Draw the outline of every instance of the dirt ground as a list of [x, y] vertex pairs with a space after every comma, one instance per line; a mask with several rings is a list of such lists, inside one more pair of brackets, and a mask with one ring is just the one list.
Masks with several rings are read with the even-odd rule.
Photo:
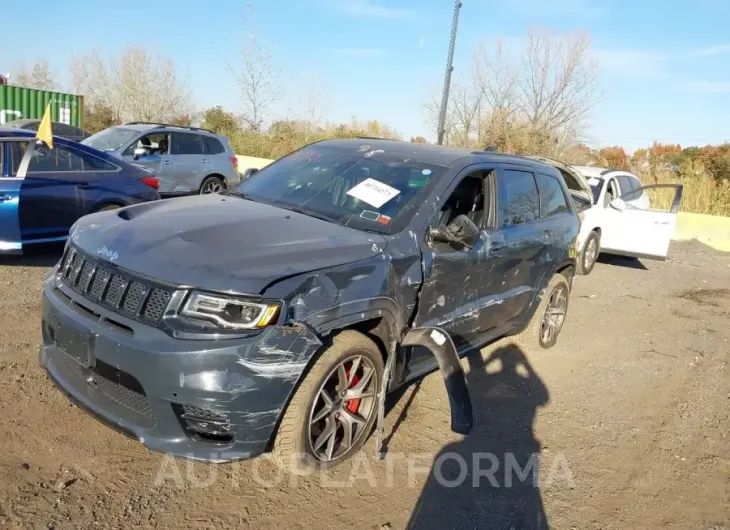
[[[566, 326], [555, 350], [524, 353], [505, 343], [466, 360], [476, 419], [475, 430], [467, 439], [450, 432], [448, 402], [439, 374], [432, 374], [405, 390], [388, 414], [386, 432], [388, 451], [385, 461], [374, 461], [372, 439], [358, 458], [327, 473], [298, 476], [279, 472], [266, 457], [235, 464], [194, 464], [150, 452], [97, 422], [73, 406], [54, 388], [38, 366], [40, 283], [55, 256], [42, 255], [18, 260], [3, 258], [0, 267], [0, 475], [0, 528], [182, 527], [197, 528], [487, 528], [529, 527], [539, 520], [553, 528], [730, 528], [730, 257], [696, 243], [673, 244], [668, 262], [602, 259], [590, 276], [576, 278]], [[539, 455], [540, 474], [520, 481], [529, 455]]]

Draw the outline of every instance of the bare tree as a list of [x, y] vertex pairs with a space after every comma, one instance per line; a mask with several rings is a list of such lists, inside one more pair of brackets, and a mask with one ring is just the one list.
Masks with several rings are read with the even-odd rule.
[[[457, 80], [451, 84], [449, 105], [447, 106], [444, 124], [444, 145], [465, 147], [470, 146], [476, 141], [475, 135], [478, 131], [481, 97], [474, 85], [470, 80], [465, 81]], [[422, 105], [426, 115], [426, 121], [429, 128], [437, 135], [441, 101], [441, 88], [434, 84], [427, 91]]]
[[[564, 36], [531, 29], [528, 33], [524, 49], [519, 54], [507, 49], [501, 39], [494, 45], [479, 44], [473, 52], [470, 81], [455, 85], [449, 107], [451, 123], [449, 141], [461, 145], [470, 146], [476, 142], [479, 146], [491, 144], [506, 152], [535, 153], [558, 156], [574, 145], [581, 137], [585, 122], [596, 101], [599, 73], [597, 63], [590, 58], [588, 37], [581, 33]], [[425, 106], [429, 117], [437, 107], [429, 97]]]
[[32, 68], [28, 71], [23, 63], [20, 65], [17, 72], [11, 77], [12, 84], [23, 87], [32, 88], [51, 91], [56, 89], [57, 85], [47, 60], [42, 59], [33, 64]]
[[123, 116], [143, 121], [173, 121], [183, 115], [191, 115], [191, 96], [187, 85], [178, 79], [173, 61], [138, 47], [130, 47], [123, 54], [119, 63], [114, 66], [115, 77], [118, 81], [120, 89], [119, 93]]
[[452, 122], [450, 144], [462, 147], [473, 147], [477, 140], [478, 128], [480, 111], [482, 100], [482, 95], [473, 82], [455, 84], [452, 89], [452, 100], [450, 104], [453, 123]]
[[174, 64], [170, 59], [136, 46], [132, 46], [126, 49], [118, 59], [105, 62], [98, 50], [93, 50], [73, 59], [71, 63], [72, 86], [74, 90], [85, 95], [87, 103], [91, 106], [107, 107], [123, 121], [147, 121], [170, 122], [180, 121], [181, 116], [189, 116], [194, 114], [191, 101], [191, 96], [187, 83], [180, 80], [177, 75]]
[[518, 97], [519, 75], [513, 58], [505, 48], [503, 41], [500, 37], [497, 42], [493, 53], [489, 51], [484, 43], [480, 43], [475, 47], [472, 58], [472, 78], [485, 105], [494, 112], [508, 111], [513, 113], [518, 105]]
[[[438, 134], [439, 117], [441, 101], [441, 89], [435, 84], [430, 84], [425, 87], [425, 95], [422, 104], [422, 108], [425, 114], [424, 120], [428, 128], [436, 135]], [[445, 132], [444, 141], [448, 146], [453, 124], [452, 107], [447, 105], [447, 112], [444, 124]]]
[[112, 78], [111, 66], [106, 63], [98, 49], [93, 49], [72, 58], [70, 63], [71, 83], [72, 89], [75, 93], [84, 94], [86, 104], [102, 104], [111, 108], [118, 114], [120, 106], [116, 104], [118, 99], [115, 93], [118, 87]]
[[597, 62], [589, 57], [590, 42], [587, 34], [581, 33], [559, 36], [547, 31], [541, 31], [530, 29], [527, 36], [527, 44], [523, 62], [524, 78], [521, 84], [522, 101], [521, 106], [525, 116], [534, 127], [555, 132], [563, 133], [579, 129], [595, 104], [599, 78], [599, 70]]
[[298, 88], [297, 101], [299, 109], [298, 113], [307, 124], [306, 140], [308, 140], [312, 133], [322, 121], [329, 105], [330, 98], [321, 76], [315, 73], [310, 73], [306, 78], [305, 82]]
[[245, 25], [246, 29], [245, 40], [243, 45], [240, 68], [230, 67], [236, 80], [243, 109], [243, 120], [252, 131], [261, 131], [271, 105], [279, 95], [278, 77], [279, 73], [274, 63], [271, 51], [273, 45], [259, 36], [255, 28], [254, 12], [251, 6], [247, 4], [248, 18]]

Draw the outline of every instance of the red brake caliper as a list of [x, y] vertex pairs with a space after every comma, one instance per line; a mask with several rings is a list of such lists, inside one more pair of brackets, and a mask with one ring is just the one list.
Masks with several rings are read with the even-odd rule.
[[[360, 398], [355, 399], [351, 399], [346, 402], [346, 409], [351, 413], [355, 414], [358, 410], [360, 402]], [[352, 388], [356, 386], [360, 379], [356, 374], [355, 374], [349, 387], [347, 388]], [[346, 373], [349, 380], [350, 369], [351, 368], [347, 368]]]

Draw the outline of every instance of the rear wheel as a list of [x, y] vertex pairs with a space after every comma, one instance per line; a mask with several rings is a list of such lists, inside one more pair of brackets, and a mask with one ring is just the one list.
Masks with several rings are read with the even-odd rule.
[[220, 177], [214, 176], [209, 176], [202, 182], [199, 191], [200, 194], [218, 193], [225, 190], [226, 188], [224, 181]]
[[530, 322], [523, 332], [516, 336], [516, 342], [528, 351], [535, 349], [549, 349], [555, 345], [564, 324], [568, 307], [570, 289], [567, 279], [561, 274], [555, 274], [550, 281]]
[[274, 445], [273, 455], [278, 464], [290, 470], [315, 469], [327, 469], [347, 459], [362, 447], [374, 427], [377, 416], [378, 390], [382, 382], [384, 367], [381, 352], [373, 341], [359, 332], [347, 330], [334, 337], [332, 345], [323, 352], [306, 375], [287, 408], [280, 425]]
[[583, 275], [588, 275], [593, 270], [600, 251], [600, 239], [599, 235], [596, 231], [592, 231], [589, 235], [580, 254], [578, 261], [578, 272]]

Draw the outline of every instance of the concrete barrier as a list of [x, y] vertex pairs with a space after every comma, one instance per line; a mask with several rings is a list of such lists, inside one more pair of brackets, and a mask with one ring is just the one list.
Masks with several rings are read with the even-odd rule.
[[239, 173], [243, 173], [246, 169], [251, 168], [260, 169], [273, 162], [273, 160], [261, 158], [238, 155], [236, 155], [238, 162], [237, 166]]
[[711, 247], [721, 251], [730, 252], [730, 217], [714, 216], [694, 213], [680, 212], [678, 215], [677, 222], [673, 239], [679, 241], [695, 239]]

